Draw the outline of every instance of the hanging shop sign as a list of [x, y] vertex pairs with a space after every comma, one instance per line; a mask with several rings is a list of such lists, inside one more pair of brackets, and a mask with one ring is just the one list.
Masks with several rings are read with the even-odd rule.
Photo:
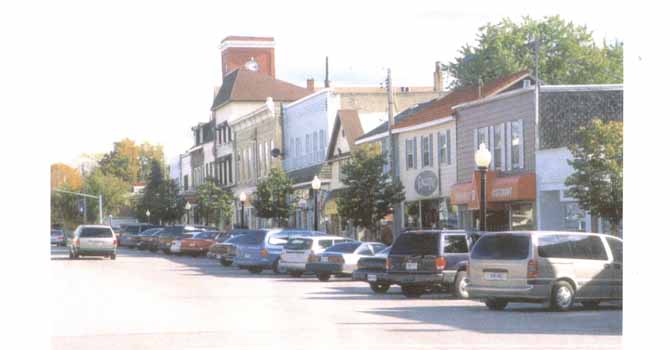
[[429, 170], [425, 170], [418, 174], [415, 180], [415, 189], [418, 194], [424, 196], [428, 196], [435, 192], [438, 186], [438, 179], [434, 172]]

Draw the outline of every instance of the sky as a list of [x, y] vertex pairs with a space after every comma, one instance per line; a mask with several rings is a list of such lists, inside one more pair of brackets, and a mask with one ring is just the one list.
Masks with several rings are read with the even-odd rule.
[[228, 35], [274, 36], [277, 78], [303, 86], [307, 77], [314, 77], [318, 85], [323, 82], [325, 57], [329, 56], [332, 85], [377, 85], [384, 80], [386, 69], [391, 67], [395, 86], [431, 86], [434, 61], [451, 62], [465, 43], [475, 43], [477, 29], [489, 22], [497, 22], [506, 16], [518, 21], [523, 14], [536, 18], [556, 14], [592, 30], [596, 39], [624, 40], [622, 22], [624, 10], [611, 5], [604, 11], [601, 3], [578, 1], [546, 2], [530, 1], [451, 2], [447, 1], [377, 2], [350, 1], [298, 2], [257, 0], [241, 2], [207, 1], [141, 1], [125, 2], [63, 1], [34, 5], [24, 2], [0, 15], [11, 34], [9, 41], [32, 54], [15, 59], [25, 70], [4, 67], [4, 74], [20, 77], [22, 82], [13, 89], [46, 92], [27, 115], [48, 133], [50, 147], [44, 147], [50, 162], [74, 163], [80, 154], [111, 151], [114, 142], [126, 137], [138, 141], [162, 144], [168, 161], [193, 145], [189, 127], [208, 120], [215, 87], [221, 80], [219, 41]]

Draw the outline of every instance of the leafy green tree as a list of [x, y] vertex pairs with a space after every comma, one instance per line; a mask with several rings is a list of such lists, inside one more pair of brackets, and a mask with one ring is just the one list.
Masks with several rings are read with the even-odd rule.
[[167, 179], [163, 169], [163, 164], [155, 159], [151, 159], [151, 169], [148, 183], [145, 185], [143, 193], [136, 206], [135, 212], [137, 217], [146, 218], [146, 212], [148, 209], [151, 214], [148, 219], [153, 223], [171, 223], [180, 219], [184, 212], [184, 208], [185, 201], [178, 196], [179, 189], [177, 184], [171, 179]]
[[618, 234], [623, 214], [623, 122], [612, 121], [605, 123], [599, 119], [594, 119], [588, 127], [581, 128], [578, 133], [578, 142], [569, 148], [574, 158], [567, 162], [574, 168], [574, 173], [566, 179], [565, 184], [571, 188], [566, 192], [569, 196], [577, 199], [581, 208], [588, 211], [593, 215], [607, 219], [611, 223], [613, 232]]
[[229, 220], [233, 213], [233, 194], [228, 190], [221, 189], [216, 183], [215, 179], [211, 178], [207, 178], [204, 183], [198, 186], [196, 194], [196, 198], [198, 206], [197, 209], [202, 217], [205, 219], [205, 224], [208, 225], [213, 222], [219, 224], [222, 220], [224, 224]]
[[162, 217], [163, 223], [174, 223], [181, 219], [185, 212], [184, 206], [186, 202], [183, 198], [179, 196], [179, 185], [172, 179], [168, 179], [163, 184], [161, 193], [163, 197], [162, 202], [165, 203], [165, 209]]
[[114, 149], [103, 156], [99, 163], [99, 167], [105, 174], [115, 176], [132, 185], [139, 182], [144, 182], [149, 180], [153, 159], [163, 165], [164, 161], [162, 146], [145, 143], [141, 145], [137, 145], [133, 140], [126, 138], [122, 140], [114, 143]]
[[[113, 215], [115, 216], [124, 215], [130, 211], [130, 184], [119, 178], [113, 175], [106, 174], [98, 168], [97, 168], [86, 177], [84, 185], [83, 192], [93, 195], [102, 195], [103, 199], [103, 215]], [[98, 202], [94, 199], [87, 199], [87, 211], [90, 219], [97, 218], [93, 221], [97, 221], [98, 209]]]
[[74, 229], [78, 224], [82, 223], [82, 217], [79, 211], [79, 202], [80, 198], [70, 194], [66, 194], [53, 191], [54, 189], [58, 189], [75, 192], [79, 191], [81, 187], [75, 187], [66, 182], [66, 183], [51, 190], [51, 199], [50, 203], [51, 209], [51, 222], [52, 226], [55, 224], [60, 224], [63, 228]]
[[611, 43], [603, 42], [601, 48], [596, 44], [591, 33], [585, 26], [581, 26], [565, 21], [558, 16], [552, 16], [537, 20], [525, 16], [519, 24], [507, 18], [496, 24], [489, 23], [479, 29], [477, 44], [473, 46], [467, 44], [460, 49], [460, 56], [445, 67], [448, 72], [455, 80], [451, 83], [452, 87], [476, 85], [480, 79], [484, 82], [527, 69], [534, 70], [534, 47], [528, 43], [531, 38], [537, 38], [539, 42], [539, 63], [540, 77], [546, 84], [586, 84], [623, 83], [623, 43], [618, 41]]
[[390, 174], [384, 172], [383, 168], [386, 162], [386, 156], [374, 147], [368, 145], [359, 148], [353, 152], [350, 160], [342, 166], [343, 177], [342, 181], [345, 186], [342, 196], [337, 198], [338, 213], [344, 218], [349, 219], [355, 226], [362, 227], [371, 232], [377, 237], [379, 221], [389, 214], [393, 203], [400, 203], [405, 199], [404, 188], [400, 182], [395, 183], [391, 182]]
[[273, 219], [278, 226], [282, 227], [286, 225], [291, 212], [295, 209], [295, 202], [289, 199], [294, 192], [291, 181], [285, 172], [277, 168], [272, 168], [269, 175], [258, 182], [255, 194], [253, 197], [253, 205], [256, 211], [258, 217]]

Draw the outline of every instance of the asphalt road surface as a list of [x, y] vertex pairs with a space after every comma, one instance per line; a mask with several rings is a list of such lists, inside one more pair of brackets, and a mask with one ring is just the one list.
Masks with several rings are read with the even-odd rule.
[[323, 283], [310, 276], [296, 278], [264, 272], [260, 275], [252, 275], [245, 270], [220, 266], [217, 261], [204, 258], [178, 257], [120, 248], [117, 259], [88, 258], [69, 260], [65, 249], [52, 247], [51, 265], [54, 282], [50, 294], [54, 302], [52, 344], [53, 349], [200, 349], [310, 349], [622, 349], [622, 309], [620, 305], [603, 306], [600, 310], [577, 309], [563, 313], [547, 311], [542, 305], [512, 304], [502, 312], [489, 311], [482, 303], [469, 300], [454, 300], [447, 294], [424, 295], [421, 299], [406, 299], [395, 285], [384, 295], [374, 295], [366, 284], [342, 278]]

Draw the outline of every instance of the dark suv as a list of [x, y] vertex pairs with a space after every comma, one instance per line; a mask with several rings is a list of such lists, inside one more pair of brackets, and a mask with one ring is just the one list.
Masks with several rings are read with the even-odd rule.
[[393, 284], [399, 284], [404, 295], [409, 298], [417, 298], [429, 290], [451, 290], [458, 298], [468, 298], [465, 290], [469, 250], [479, 237], [477, 233], [470, 233], [460, 230], [412, 230], [405, 232], [398, 236], [392, 246], [387, 259], [387, 279]]

